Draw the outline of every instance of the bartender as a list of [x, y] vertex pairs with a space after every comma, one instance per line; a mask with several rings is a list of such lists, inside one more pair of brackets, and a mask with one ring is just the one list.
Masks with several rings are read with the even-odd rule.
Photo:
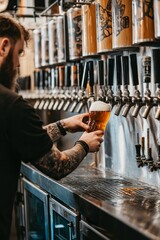
[[[10, 229], [12, 214], [12, 210], [20, 171], [21, 161], [33, 163], [32, 164], [37, 168], [44, 173], [53, 178], [58, 179], [64, 177], [75, 169], [89, 152], [96, 152], [99, 150], [102, 139], [103, 131], [99, 130], [88, 133], [89, 127], [83, 120], [84, 118], [89, 117], [87, 113], [82, 114], [61, 120], [43, 127], [43, 123], [28, 102], [25, 100], [15, 92], [17, 85], [16, 80], [17, 70], [20, 66], [19, 59], [24, 50], [24, 46], [29, 40], [29, 32], [19, 23], [10, 17], [0, 14], [0, 189], [1, 193], [0, 200], [0, 239], [8, 240], [10, 235]], [[79, 140], [75, 143], [73, 143], [73, 147], [65, 151], [59, 151], [54, 143], [68, 132], [84, 131]]]

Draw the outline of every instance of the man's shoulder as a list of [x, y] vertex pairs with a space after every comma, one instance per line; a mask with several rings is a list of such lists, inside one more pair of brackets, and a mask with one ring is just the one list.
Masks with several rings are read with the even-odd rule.
[[12, 91], [1, 84], [0, 85], [0, 96], [4, 98], [10, 97], [13, 98], [19, 98], [19, 95], [15, 92]]
[[21, 99], [23, 98], [15, 92], [14, 92], [0, 84], [0, 110], [4, 111], [8, 111], [6, 110], [9, 109], [17, 102]]

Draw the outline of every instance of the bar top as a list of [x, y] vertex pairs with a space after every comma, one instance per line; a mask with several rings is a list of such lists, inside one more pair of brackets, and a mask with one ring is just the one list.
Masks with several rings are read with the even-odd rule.
[[39, 171], [31, 165], [22, 163], [21, 172], [25, 177], [49, 193], [69, 207], [77, 210], [88, 221], [100, 228], [104, 229], [108, 232], [110, 232], [111, 239], [141, 240], [146, 239], [151, 239], [156, 240], [160, 239], [160, 229], [159, 225], [160, 221], [160, 189], [151, 186], [134, 179], [129, 179], [115, 173], [108, 169], [104, 171], [81, 164], [76, 170], [64, 178], [58, 181], [50, 178]]

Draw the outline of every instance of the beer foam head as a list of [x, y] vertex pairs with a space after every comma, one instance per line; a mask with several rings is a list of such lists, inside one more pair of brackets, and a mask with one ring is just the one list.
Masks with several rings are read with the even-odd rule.
[[110, 111], [111, 109], [111, 108], [110, 104], [105, 103], [105, 102], [100, 101], [96, 101], [92, 103], [90, 107], [89, 111]]

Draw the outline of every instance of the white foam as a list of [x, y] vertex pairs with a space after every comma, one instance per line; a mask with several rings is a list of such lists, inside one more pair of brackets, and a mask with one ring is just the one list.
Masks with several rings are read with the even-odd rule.
[[107, 103], [100, 101], [96, 101], [92, 103], [90, 107], [89, 111], [111, 111], [111, 105]]

